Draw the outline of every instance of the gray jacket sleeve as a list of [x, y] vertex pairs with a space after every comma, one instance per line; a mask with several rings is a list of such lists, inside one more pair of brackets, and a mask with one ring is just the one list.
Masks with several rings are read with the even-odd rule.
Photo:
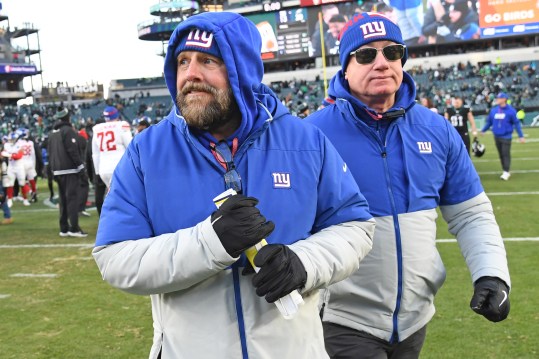
[[304, 240], [295, 243], [289, 246], [299, 257], [307, 272], [307, 280], [303, 292], [325, 287], [329, 285], [345, 279], [358, 269], [360, 261], [367, 255], [372, 248], [372, 241], [374, 233], [375, 223], [374, 218], [367, 221], [351, 221], [328, 227], [316, 233]]
[[193, 227], [179, 230], [174, 233], [163, 234], [155, 237], [121, 242], [105, 246], [95, 247], [92, 253], [104, 280], [108, 282], [115, 287], [130, 293], [144, 295], [166, 293], [186, 289], [218, 273], [238, 260], [227, 253], [214, 230], [209, 217], [207, 219]]
[[454, 205], [440, 206], [442, 214], [448, 225], [448, 229], [451, 234], [455, 235], [467, 265], [470, 271], [473, 282], [484, 276], [489, 276], [501, 278], [510, 288], [511, 284], [505, 249], [500, 230], [495, 218], [491, 202], [484, 192], [471, 199]]

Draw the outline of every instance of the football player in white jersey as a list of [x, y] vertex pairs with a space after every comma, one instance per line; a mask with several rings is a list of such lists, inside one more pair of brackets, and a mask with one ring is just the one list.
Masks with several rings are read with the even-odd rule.
[[103, 116], [107, 122], [96, 125], [93, 129], [92, 146], [92, 157], [96, 174], [99, 175], [109, 189], [113, 173], [115, 168], [132, 138], [132, 135], [129, 123], [119, 119], [119, 110], [112, 106], [108, 106], [104, 109]]
[[22, 128], [16, 131], [19, 137], [18, 143], [23, 151], [23, 156], [21, 160], [23, 165], [26, 176], [28, 182], [30, 187], [31, 197], [36, 196], [37, 190], [35, 178], [37, 177], [36, 166], [36, 156], [34, 143], [29, 138], [29, 130], [25, 128]]
[[8, 141], [4, 146], [4, 150], [2, 153], [3, 157], [9, 158], [7, 173], [7, 180], [5, 184], [8, 201], [7, 199], [8, 207], [11, 207], [13, 203], [13, 187], [15, 183], [15, 179], [17, 179], [23, 196], [23, 204], [28, 207], [30, 203], [27, 198], [29, 189], [29, 187], [26, 181], [26, 173], [22, 159], [24, 155], [23, 141], [18, 140], [21, 133], [13, 132], [8, 135]]

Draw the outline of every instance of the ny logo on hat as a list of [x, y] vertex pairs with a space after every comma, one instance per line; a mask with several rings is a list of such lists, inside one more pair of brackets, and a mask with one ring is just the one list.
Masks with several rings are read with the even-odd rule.
[[189, 34], [186, 41], [185, 46], [196, 46], [204, 48], [209, 48], [212, 46], [213, 38], [213, 34], [209, 32], [197, 29], [193, 29]]
[[385, 26], [383, 21], [376, 21], [374, 22], [370, 22], [363, 24], [359, 26], [363, 33], [364, 39], [376, 36], [384, 36], [386, 35], [386, 31]]

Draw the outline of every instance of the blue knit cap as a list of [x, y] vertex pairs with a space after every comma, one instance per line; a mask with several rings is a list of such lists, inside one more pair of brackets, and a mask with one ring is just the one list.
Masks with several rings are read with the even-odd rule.
[[175, 59], [182, 51], [196, 51], [206, 53], [218, 58], [222, 59], [222, 56], [216, 41], [214, 41], [214, 37], [212, 33], [202, 30], [196, 28], [192, 28], [189, 32], [184, 33], [182, 38], [179, 42], [174, 52]]
[[[343, 71], [346, 71], [348, 63], [351, 57], [350, 53], [369, 43], [377, 41], [390, 41], [404, 45], [401, 31], [399, 27], [387, 17], [381, 14], [372, 12], [365, 12], [360, 14], [356, 14], [352, 19], [348, 21], [340, 33], [339, 56]], [[407, 49], [406, 48], [404, 56], [401, 60], [403, 66], [406, 62], [408, 55]]]
[[113, 106], [108, 106], [104, 109], [103, 114], [103, 115], [106, 121], [109, 121], [117, 119], [119, 116], [119, 111]]

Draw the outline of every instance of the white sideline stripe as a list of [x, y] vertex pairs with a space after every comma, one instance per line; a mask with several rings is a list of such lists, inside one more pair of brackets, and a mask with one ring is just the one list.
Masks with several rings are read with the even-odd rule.
[[0, 299], [4, 299], [9, 297], [12, 295], [10, 294], [0, 294]]
[[20, 248], [67, 248], [71, 247], [76, 248], [93, 248], [95, 244], [18, 244], [20, 245], [14, 244], [16, 245], [0, 245], [0, 249], [5, 248], [5, 249]]
[[537, 191], [533, 192], [499, 192], [485, 193], [489, 196], [503, 196], [522, 195], [539, 195], [539, 192]]
[[53, 261], [62, 261], [79, 260], [84, 260], [82, 261], [89, 260], [93, 260], [93, 257], [66, 257], [68, 258], [56, 257], [58, 258], [53, 258]]
[[[521, 161], [519, 160], [526, 161], [539, 161], [539, 157], [520, 157], [522, 158], [514, 157], [512, 155], [511, 161]], [[497, 159], [480, 159], [472, 161], [474, 162], [481, 163], [494, 162], [498, 162], [501, 160]]]
[[[22, 210], [12, 209], [15, 207], [11, 207], [11, 212], [14, 213], [19, 213], [38, 212], [56, 212], [60, 211], [56, 208], [50, 208], [32, 209], [28, 209]], [[94, 208], [90, 208], [85, 210], [88, 212], [93, 211], [96, 209]]]
[[[539, 170], [511, 170], [511, 174], [518, 174], [535, 173], [539, 173]], [[503, 171], [500, 170], [498, 171], [486, 171], [478, 172], [479, 175], [494, 174], [499, 174]]]
[[24, 273], [16, 273], [9, 276], [12, 277], [21, 277], [40, 278], [54, 278], [58, 276], [57, 274], [42, 274]]
[[[504, 238], [503, 241], [506, 242], [518, 242], [533, 241], [531, 242], [539, 241], [539, 237], [523, 237], [521, 238]], [[436, 242], [439, 243], [455, 243], [456, 241], [456, 239], [437, 239]]]

